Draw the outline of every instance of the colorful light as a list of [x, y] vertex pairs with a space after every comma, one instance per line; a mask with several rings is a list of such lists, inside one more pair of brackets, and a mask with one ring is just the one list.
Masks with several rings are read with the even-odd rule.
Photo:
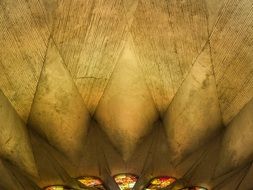
[[[149, 183], [144, 189], [145, 190], [157, 190], [166, 188], [170, 187], [170, 188], [179, 190], [208, 190], [207, 188], [196, 186], [184, 187], [187, 186], [185, 183], [179, 183], [180, 181], [173, 177], [165, 176], [160, 176], [162, 177], [157, 177], [152, 179]], [[118, 185], [120, 190], [132, 190], [138, 179], [138, 176], [131, 174], [119, 174], [115, 176], [114, 175], [114, 180]], [[81, 177], [77, 178], [78, 181], [87, 187], [91, 187], [96, 189], [99, 190], [107, 190], [104, 186], [103, 182], [100, 178], [96, 177], [88, 176], [84, 176], [86, 177]], [[62, 185], [52, 185], [54, 186], [49, 186], [44, 188], [44, 190], [74, 190], [73, 188]], [[179, 188], [177, 183], [181, 184]]]
[[155, 190], [165, 188], [172, 184], [172, 183], [176, 181], [176, 179], [172, 177], [164, 176], [162, 177], [157, 177], [151, 180], [147, 187], [144, 189], [149, 190]]
[[72, 189], [65, 186], [59, 185], [53, 185], [55, 186], [50, 186], [43, 189], [46, 190], [70, 190]]
[[114, 175], [114, 179], [118, 185], [120, 189], [121, 190], [129, 190], [133, 189], [134, 186], [138, 179], [139, 178], [135, 175], [131, 174], [119, 174], [115, 176]]
[[88, 187], [94, 187], [100, 190], [105, 190], [105, 186], [104, 188], [102, 180], [96, 177], [92, 177], [88, 176], [90, 177], [81, 177], [77, 179], [78, 181]]

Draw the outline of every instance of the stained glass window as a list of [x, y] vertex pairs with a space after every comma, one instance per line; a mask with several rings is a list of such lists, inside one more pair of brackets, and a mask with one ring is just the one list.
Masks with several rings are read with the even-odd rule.
[[148, 190], [155, 190], [165, 188], [172, 184], [172, 183], [176, 181], [176, 179], [172, 177], [164, 176], [160, 177], [157, 177], [151, 180], [150, 182], [145, 189]]
[[[165, 176], [159, 176], [161, 177], [156, 177], [151, 180], [143, 190], [157, 190], [172, 187], [172, 189], [189, 190], [207, 190], [209, 189], [202, 187], [198, 186], [184, 187], [189, 185], [186, 184], [188, 183], [183, 183], [179, 180], [173, 177]], [[131, 174], [119, 174], [115, 176], [114, 175], [114, 180], [118, 185], [120, 190], [132, 190], [138, 179], [138, 176]], [[84, 176], [86, 177], [80, 177], [76, 179], [85, 186], [94, 188], [98, 190], [106, 190], [102, 180], [100, 178], [96, 177], [88, 176]], [[74, 190], [74, 188], [69, 187], [61, 185], [52, 185], [54, 186], [49, 186], [44, 188], [44, 190]]]
[[55, 186], [50, 186], [43, 189], [45, 190], [71, 190], [71, 188], [65, 186], [59, 185], [53, 185]]
[[83, 184], [88, 187], [94, 187], [100, 190], [105, 190], [105, 186], [104, 188], [102, 180], [96, 177], [81, 177], [77, 179], [77, 180]]
[[135, 175], [131, 174], [119, 174], [115, 176], [114, 175], [114, 179], [118, 185], [120, 189], [121, 190], [129, 190], [133, 189], [134, 186], [138, 179], [139, 178]]

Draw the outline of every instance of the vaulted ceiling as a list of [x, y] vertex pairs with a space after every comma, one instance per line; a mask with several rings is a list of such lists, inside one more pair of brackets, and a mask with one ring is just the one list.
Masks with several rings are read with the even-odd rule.
[[0, 0], [0, 164], [0, 190], [34, 190], [53, 184], [76, 185], [75, 178], [81, 176], [99, 176], [111, 190], [116, 188], [111, 176], [123, 172], [136, 174], [140, 177], [135, 189], [138, 190], [154, 176], [167, 175], [182, 178], [193, 184], [202, 185], [210, 189], [249, 190], [253, 188], [253, 40], [253, 0], [248, 0], [17, 0]]

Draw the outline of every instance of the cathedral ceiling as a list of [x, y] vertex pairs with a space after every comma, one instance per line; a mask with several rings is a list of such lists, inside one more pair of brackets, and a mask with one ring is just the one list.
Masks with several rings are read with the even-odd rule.
[[253, 88], [253, 0], [71, 0], [0, 0], [0, 174], [0, 190], [32, 190], [55, 184], [78, 186], [75, 178], [82, 176], [97, 176], [107, 183], [110, 189], [116, 189], [112, 176], [123, 172], [136, 174], [140, 177], [135, 189], [139, 189], [153, 177], [165, 175], [187, 180], [196, 185], [202, 185], [210, 189], [229, 189], [250, 190], [253, 186], [252, 178], [253, 172]]

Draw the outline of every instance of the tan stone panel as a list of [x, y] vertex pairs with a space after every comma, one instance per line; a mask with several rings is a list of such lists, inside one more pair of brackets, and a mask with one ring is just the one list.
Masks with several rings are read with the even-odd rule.
[[[71, 73], [75, 77], [79, 69], [82, 65], [78, 64], [80, 59], [80, 55], [85, 45], [86, 34], [89, 28], [90, 21], [92, 23], [91, 17], [92, 17], [95, 4], [96, 1], [92, 0], [85, 0], [87, 1], [79, 0], [60, 0], [56, 5], [55, 9], [50, 14], [53, 19], [53, 38], [62, 55], [63, 58]], [[50, 10], [47, 11], [50, 12]]]
[[32, 150], [30, 144], [29, 137], [27, 132], [26, 127], [23, 122], [14, 109], [4, 94], [0, 90], [0, 127], [1, 131], [0, 136], [0, 156], [3, 158], [8, 160], [18, 167], [22, 170], [25, 171], [31, 175], [36, 176], [37, 174], [37, 170], [34, 159]]
[[[217, 155], [220, 150], [221, 141], [223, 136], [219, 134], [203, 146], [202, 146], [196, 151], [191, 153], [190, 157], [193, 157], [192, 162], [187, 166], [191, 169], [185, 171], [188, 172], [184, 176], [185, 179], [191, 181], [191, 184], [194, 184], [205, 187], [209, 189], [214, 189], [214, 186], [225, 180], [229, 176], [225, 176], [221, 178], [216, 179], [213, 175], [214, 175], [215, 166], [217, 165], [218, 159], [219, 159]], [[200, 157], [196, 159], [194, 157], [198, 152], [202, 152]], [[184, 159], [188, 162], [189, 158]], [[177, 169], [178, 171], [181, 163]]]
[[224, 122], [226, 125], [234, 118], [243, 107], [253, 96], [253, 34], [253, 10], [251, 1], [244, 0], [240, 1], [236, 0], [230, 0], [225, 6], [218, 22], [215, 27], [210, 40], [212, 51], [212, 55], [219, 99]]
[[253, 131], [252, 129], [253, 125], [253, 100], [251, 100], [236, 117], [235, 117], [227, 128], [225, 134], [223, 138], [222, 147], [220, 154], [220, 158], [219, 163], [216, 169], [216, 175], [218, 176], [241, 166], [242, 166], [253, 159], [253, 137], [252, 139]]
[[[248, 171], [248, 167], [245, 167], [245, 168], [238, 170], [225, 178], [224, 179], [220, 181], [221, 182], [217, 184], [213, 186], [212, 185], [212, 189], [223, 190], [231, 190], [239, 189], [239, 187]], [[243, 190], [249, 190], [247, 188]], [[222, 179], [222, 177], [218, 177], [221, 179]]]
[[208, 24], [209, 32], [211, 33], [218, 20], [220, 19], [220, 16], [226, 3], [226, 0], [205, 0], [206, 4], [206, 8], [208, 20]]
[[142, 77], [142, 73], [138, 66], [137, 60], [133, 53], [132, 47], [127, 43], [108, 85], [96, 111], [95, 116], [96, 120], [100, 123], [102, 129], [106, 132], [113, 144], [121, 154], [125, 160], [128, 160], [131, 156], [136, 147], [141, 141], [143, 137], [149, 133], [154, 122], [156, 121], [158, 114], [143, 78]]
[[[26, 2], [28, 2], [30, 6], [29, 6], [33, 14], [33, 18], [39, 22], [43, 21], [44, 22], [47, 24], [48, 30], [52, 32], [53, 31], [53, 27], [55, 19], [57, 19], [56, 15], [54, 13], [55, 10], [57, 9], [59, 2], [58, 0], [36, 0], [38, 1], [32, 0], [30, 0]], [[39, 11], [43, 11], [44, 15], [43, 17], [42, 17], [37, 14], [35, 14]]]
[[200, 53], [208, 38], [206, 14], [204, 1], [200, 0], [179, 1], [175, 0], [170, 1], [164, 0], [160, 1], [152, 0], [140, 0], [134, 15], [134, 20], [131, 29], [131, 33], [134, 40], [136, 54], [137, 54], [141, 64], [145, 79], [159, 110], [162, 114], [166, 110], [173, 97], [189, 71], [194, 61], [198, 55]]
[[75, 177], [83, 176], [81, 174], [77, 175], [76, 174], [80, 168], [80, 163], [73, 162], [67, 157], [49, 144], [46, 139], [45, 139], [39, 135], [36, 131], [31, 131], [31, 140], [34, 152], [35, 161], [36, 161], [39, 174], [39, 178], [34, 179], [34, 181], [38, 186], [42, 188], [53, 184], [60, 184], [73, 187], [76, 187], [76, 182], [74, 178]]
[[222, 124], [218, 100], [216, 90], [215, 81], [212, 70], [210, 59], [209, 47], [207, 46], [200, 56], [198, 58], [192, 69], [175, 96], [165, 115], [164, 124], [167, 132], [167, 136], [170, 150], [173, 161], [178, 162], [188, 154], [194, 152], [199, 147], [207, 142], [216, 134], [217, 130], [221, 128]]
[[[22, 118], [22, 119], [26, 121], [28, 117], [36, 86], [42, 66], [43, 59], [46, 48], [47, 39], [49, 35], [46, 25], [42, 20], [35, 20], [35, 16], [43, 18], [43, 11], [39, 9], [31, 11], [29, 4], [24, 0], [19, 1], [5, 0], [0, 1], [0, 23], [1, 27], [0, 34], [0, 47], [1, 45], [0, 54], [0, 87], [12, 104]], [[38, 2], [33, 1], [33, 5], [38, 4]]]
[[83, 100], [76, 87], [54, 43], [50, 41], [44, 65], [33, 103], [29, 120], [29, 124], [45, 138], [46, 138], [49, 143], [74, 161], [78, 161], [81, 153], [87, 130], [89, 121], [89, 114], [84, 104]]
[[4, 163], [0, 158], [0, 171], [1, 175], [0, 180], [0, 188], [3, 189], [10, 189], [23, 190], [22, 186], [21, 186], [12, 174], [11, 171], [7, 170], [9, 169], [5, 167]]
[[245, 175], [238, 189], [238, 190], [242, 190], [249, 189], [252, 187], [253, 187], [253, 183], [252, 179], [253, 173], [253, 167], [251, 163], [249, 170], [248, 168], [248, 171], [246, 175]]
[[58, 4], [55, 14], [54, 33], [53, 37], [73, 77], [89, 111], [93, 114], [102, 95], [112, 73], [119, 55], [122, 50], [127, 28], [127, 23], [125, 17], [125, 10], [122, 1], [116, 0], [91, 0], [87, 1], [79, 0], [74, 1], [68, 0], [61, 0]]

